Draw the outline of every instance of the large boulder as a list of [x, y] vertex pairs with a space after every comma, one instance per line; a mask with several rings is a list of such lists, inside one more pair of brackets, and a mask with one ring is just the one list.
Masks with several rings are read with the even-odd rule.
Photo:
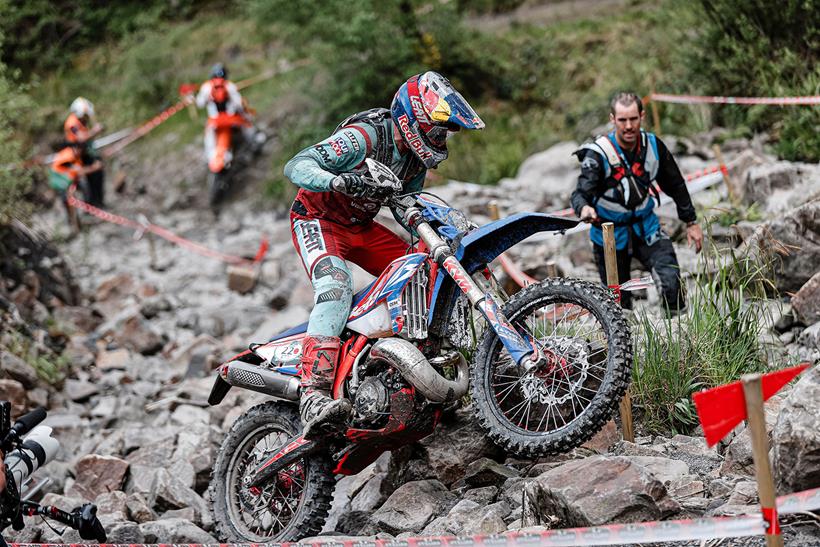
[[818, 413], [818, 401], [820, 401], [820, 367], [816, 366], [804, 373], [786, 400], [773, 431], [773, 466], [779, 492], [783, 493], [794, 492], [820, 487], [820, 413]]
[[580, 165], [577, 159], [572, 153], [578, 149], [578, 144], [573, 142], [562, 142], [546, 150], [528, 157], [521, 165], [515, 179], [503, 179], [499, 184], [500, 188], [519, 196], [527, 196], [527, 200], [519, 200], [520, 206], [530, 210], [546, 210], [557, 207], [564, 208], [569, 201], [569, 198], [577, 183], [577, 177], [580, 171]]
[[391, 456], [389, 475], [396, 486], [408, 481], [435, 478], [447, 485], [451, 485], [463, 477], [468, 466], [483, 457], [499, 460], [502, 456], [502, 451], [490, 441], [472, 414], [471, 409], [461, 409], [456, 412], [452, 421], [441, 425], [434, 433], [416, 444], [393, 452]]
[[116, 457], [91, 454], [80, 459], [75, 466], [76, 482], [67, 490], [66, 495], [92, 500], [101, 494], [121, 489], [129, 467], [129, 462]]
[[791, 304], [794, 311], [804, 324], [811, 325], [820, 321], [820, 265], [819, 263], [818, 270], [800, 289], [791, 299]]
[[747, 241], [748, 248], [753, 251], [768, 254], [775, 253], [776, 285], [779, 290], [785, 292], [796, 292], [816, 273], [820, 262], [820, 199], [815, 199], [774, 220], [760, 226]]
[[457, 502], [457, 496], [451, 492], [438, 480], [411, 481], [397, 489], [377, 511], [371, 516], [371, 522], [376, 531], [383, 531], [394, 535], [407, 532], [419, 533], [433, 518], [449, 511]]
[[24, 388], [29, 389], [34, 388], [38, 380], [38, 374], [34, 367], [23, 359], [5, 349], [0, 348], [0, 371], [2, 371], [3, 375], [19, 382]]
[[756, 202], [769, 214], [784, 212], [804, 204], [806, 199], [814, 193], [820, 172], [820, 168], [816, 165], [782, 161], [773, 163], [767, 162], [751, 166], [746, 172], [741, 183], [741, 196], [743, 201], [750, 204]]
[[677, 502], [670, 498], [664, 485], [645, 467], [625, 457], [592, 456], [584, 459], [569, 462], [543, 473], [525, 487], [526, 497], [530, 502], [529, 512], [540, 515], [540, 520], [546, 521], [553, 515], [563, 516], [568, 522], [559, 524], [561, 527], [581, 525], [599, 525], [611, 522], [624, 523], [659, 520], [677, 512], [680, 508]]

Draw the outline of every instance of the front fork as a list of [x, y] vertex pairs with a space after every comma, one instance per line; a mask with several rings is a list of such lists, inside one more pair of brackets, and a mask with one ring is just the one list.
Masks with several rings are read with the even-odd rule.
[[449, 246], [421, 216], [421, 211], [416, 208], [408, 208], [405, 214], [406, 223], [415, 229], [421, 239], [428, 247], [432, 256], [449, 274], [474, 307], [479, 310], [494, 330], [517, 365], [527, 370], [537, 365], [541, 357], [535, 346], [515, 329], [504, 315], [492, 295], [473, 280], [453, 254]]

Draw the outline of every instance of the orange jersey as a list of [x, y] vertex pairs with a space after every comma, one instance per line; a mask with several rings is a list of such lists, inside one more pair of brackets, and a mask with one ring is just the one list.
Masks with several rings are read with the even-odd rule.
[[64, 124], [65, 140], [70, 143], [83, 142], [87, 141], [89, 137], [89, 131], [86, 125], [73, 113], [70, 113]]
[[63, 174], [75, 181], [79, 172], [82, 167], [82, 163], [81, 158], [77, 151], [74, 147], [65, 147], [57, 153], [51, 165], [52, 170], [58, 173]]

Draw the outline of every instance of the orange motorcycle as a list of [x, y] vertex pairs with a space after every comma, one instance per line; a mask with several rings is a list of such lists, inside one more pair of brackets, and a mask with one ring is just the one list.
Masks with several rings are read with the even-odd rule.
[[241, 140], [241, 131], [243, 127], [252, 127], [251, 123], [241, 114], [230, 114], [221, 111], [217, 116], [208, 119], [208, 126], [214, 131], [215, 147], [208, 160], [209, 173], [208, 177], [209, 195], [209, 203], [212, 208], [217, 206], [225, 194], [229, 186], [235, 158], [235, 150], [238, 140]]

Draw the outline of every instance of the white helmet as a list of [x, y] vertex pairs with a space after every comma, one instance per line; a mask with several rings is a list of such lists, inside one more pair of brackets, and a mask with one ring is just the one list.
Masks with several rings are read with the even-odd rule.
[[70, 111], [78, 117], [82, 118], [85, 117], [94, 118], [94, 107], [92, 103], [88, 100], [82, 97], [78, 97], [70, 104]]

